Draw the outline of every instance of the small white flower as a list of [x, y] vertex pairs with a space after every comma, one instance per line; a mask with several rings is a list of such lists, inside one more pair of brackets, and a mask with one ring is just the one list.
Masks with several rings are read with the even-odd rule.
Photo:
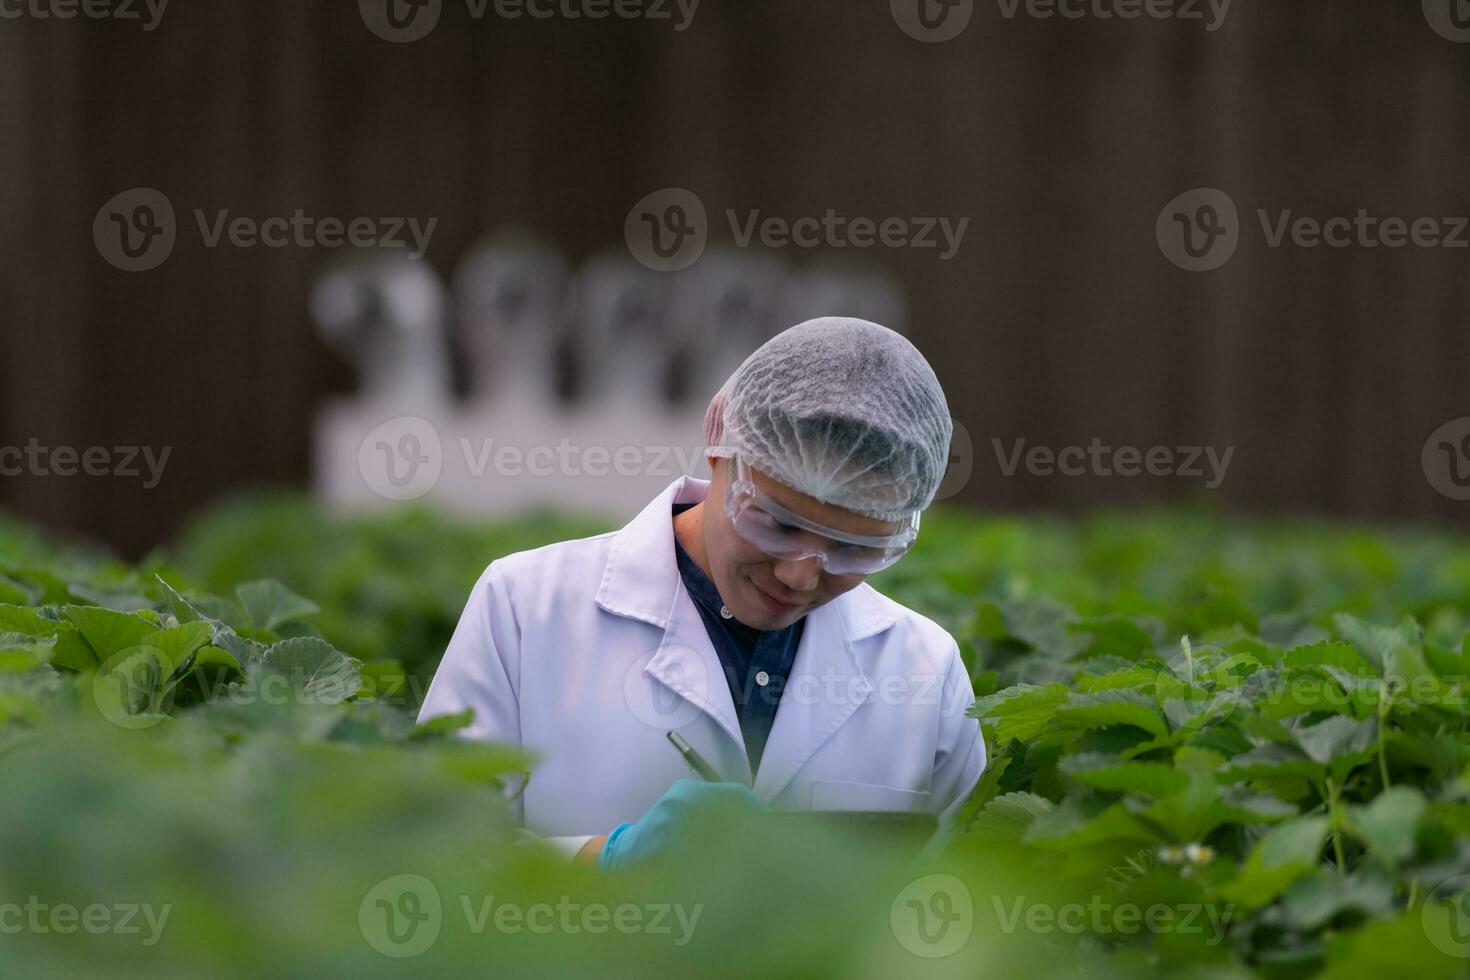
[[1215, 853], [1212, 848], [1198, 843], [1191, 843], [1184, 848], [1184, 855], [1191, 862], [1195, 864], [1205, 864], [1214, 859]]

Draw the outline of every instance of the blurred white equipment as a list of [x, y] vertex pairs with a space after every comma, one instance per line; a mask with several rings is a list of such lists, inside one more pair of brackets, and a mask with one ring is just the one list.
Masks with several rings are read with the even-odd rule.
[[663, 403], [672, 353], [667, 320], [669, 287], [669, 276], [646, 268], [621, 249], [594, 256], [576, 273], [568, 308], [571, 319], [568, 325], [578, 358], [578, 402], [584, 405], [615, 404], [650, 405]]
[[459, 333], [470, 365], [474, 394], [479, 400], [509, 398], [538, 402], [554, 397], [557, 346], [561, 328], [568, 270], [564, 257], [552, 246], [525, 230], [506, 228], [484, 237], [461, 262], [453, 280]]
[[406, 404], [443, 401], [449, 395], [451, 378], [446, 342], [447, 293], [442, 282], [428, 261], [411, 259], [400, 250], [362, 250], [333, 263], [315, 282], [309, 303], [319, 334], [335, 349], [357, 365], [364, 398]]
[[[428, 262], [380, 250], [356, 253], [328, 267], [311, 292], [311, 312], [323, 337], [359, 368], [360, 392], [325, 404], [317, 412], [313, 461], [316, 493], [331, 505], [348, 509], [376, 509], [418, 502], [476, 516], [507, 515], [540, 506], [627, 518], [680, 476], [707, 477], [703, 424], [709, 399], [752, 351], [793, 324], [822, 315], [860, 316], [902, 330], [907, 318], [903, 295], [881, 271], [848, 262], [819, 262], [793, 274], [781, 259], [759, 250], [711, 247], [693, 266], [676, 273], [658, 273], [636, 262], [625, 248], [607, 249], [572, 270], [557, 248], [524, 229], [492, 231], [471, 248], [455, 272], [453, 300]], [[448, 324], [453, 316], [468, 361], [475, 397], [465, 404], [451, 398]], [[558, 354], [563, 350], [575, 357], [576, 395], [569, 402], [558, 396]]]
[[776, 304], [788, 274], [785, 264], [773, 256], [749, 249], [711, 248], [691, 267], [669, 275], [671, 286], [668, 319], [672, 350], [684, 375], [680, 387], [683, 401], [703, 405], [747, 356], [781, 328], [776, 322]]

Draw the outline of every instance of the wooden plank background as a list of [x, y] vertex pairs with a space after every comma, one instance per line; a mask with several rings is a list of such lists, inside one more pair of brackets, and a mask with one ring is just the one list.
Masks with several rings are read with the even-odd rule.
[[[1237, 0], [1219, 32], [1195, 22], [1007, 19], [987, 0], [958, 40], [920, 44], [897, 29], [886, 0], [704, 0], [687, 32], [664, 21], [472, 20], [462, 0], [447, 0], [441, 24], [427, 39], [395, 46], [372, 35], [348, 0], [171, 3], [155, 32], [121, 21], [0, 20], [0, 444], [173, 446], [166, 477], [153, 491], [112, 478], [0, 478], [0, 507], [137, 552], [168, 536], [194, 507], [252, 485], [305, 480], [313, 406], [351, 386], [351, 373], [312, 333], [305, 290], [327, 256], [319, 249], [208, 249], [185, 227], [172, 258], [151, 273], [127, 274], [104, 263], [91, 243], [92, 216], [112, 194], [137, 185], [162, 189], [186, 223], [194, 207], [262, 218], [277, 214], [438, 217], [429, 259], [446, 274], [481, 232], [511, 221], [536, 227], [579, 258], [618, 241], [626, 211], [648, 192], [673, 184], [696, 190], [712, 211], [971, 218], [963, 249], [951, 263], [918, 249], [880, 255], [912, 293], [912, 337], [933, 363], [978, 453], [963, 499], [989, 507], [1074, 509], [1195, 494], [1190, 480], [1004, 477], [989, 441], [1236, 446], [1228, 481], [1210, 498], [1235, 509], [1464, 521], [1467, 506], [1436, 494], [1419, 467], [1424, 439], [1445, 420], [1469, 414], [1466, 250], [1268, 249], [1254, 209], [1317, 215], [1470, 216], [1470, 49], [1435, 35], [1416, 1]], [[1152, 233], [1161, 206], [1197, 185], [1227, 189], [1242, 210], [1244, 241], [1225, 269], [1192, 276], [1165, 262]]]

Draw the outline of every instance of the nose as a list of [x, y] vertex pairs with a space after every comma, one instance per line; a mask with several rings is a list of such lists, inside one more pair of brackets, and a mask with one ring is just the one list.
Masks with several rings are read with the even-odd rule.
[[784, 560], [775, 562], [774, 575], [793, 592], [808, 592], [815, 588], [819, 580], [821, 572], [820, 560], [816, 555], [797, 560]]

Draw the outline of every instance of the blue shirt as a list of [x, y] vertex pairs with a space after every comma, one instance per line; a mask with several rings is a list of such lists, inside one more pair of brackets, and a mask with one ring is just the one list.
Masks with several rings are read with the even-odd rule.
[[[761, 631], [721, 615], [724, 604], [715, 586], [675, 538], [677, 564], [686, 589], [694, 601], [725, 672], [753, 774], [757, 771], [796, 655], [804, 624], [804, 617], [785, 629]], [[696, 504], [684, 503], [672, 507], [675, 515]]]

